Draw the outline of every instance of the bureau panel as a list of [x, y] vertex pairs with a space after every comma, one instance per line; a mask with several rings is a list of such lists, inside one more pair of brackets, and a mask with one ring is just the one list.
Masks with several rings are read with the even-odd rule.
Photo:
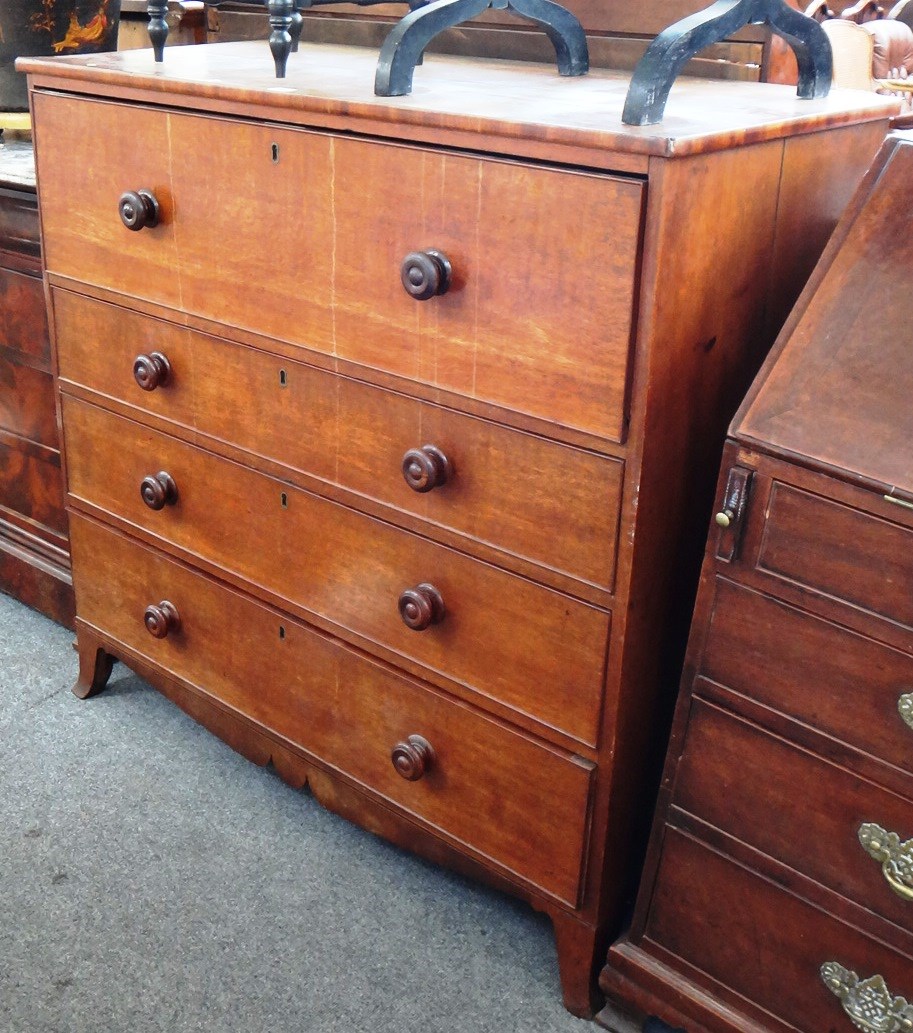
[[[42, 95], [36, 95], [47, 270], [189, 312], [611, 439], [623, 438], [643, 195], [640, 181], [258, 124]], [[117, 204], [122, 192], [160, 188], [161, 224], [137, 233], [121, 226]], [[400, 279], [405, 258], [420, 253], [411, 279], [443, 290], [422, 301], [410, 295]], [[444, 254], [453, 272], [449, 278], [429, 252]], [[72, 218], [73, 195], [80, 197], [80, 219]], [[161, 179], [167, 153], [172, 154], [168, 179]], [[130, 145], [142, 133], [143, 148]]]
[[[285, 359], [63, 291], [53, 291], [60, 377], [199, 431], [512, 553], [609, 589], [613, 586], [623, 463], [465, 415]], [[403, 473], [404, 455], [430, 444], [446, 456], [450, 470], [441, 474], [441, 484], [429, 491], [410, 490]], [[164, 354], [170, 368], [166, 381], [152, 390], [141, 390], [133, 374], [135, 360]], [[427, 469], [437, 469], [435, 455], [424, 451]]]
[[33, 359], [45, 368], [49, 368], [50, 354], [45, 303], [42, 282], [39, 278], [0, 267], [0, 346], [19, 352]]
[[710, 627], [698, 673], [793, 719], [905, 771], [913, 771], [913, 657], [721, 578], [717, 578]]
[[[72, 547], [80, 618], [155, 664], [293, 744], [427, 824], [567, 903], [576, 904], [587, 833], [591, 766], [526, 737], [286, 617], [74, 513], [72, 521]], [[392, 766], [391, 751], [411, 736], [421, 736], [433, 750], [418, 780], [408, 781]], [[146, 608], [166, 600], [175, 606], [181, 625], [160, 639], [150, 637], [143, 619]]]
[[673, 805], [693, 815], [913, 932], [913, 803], [756, 727], [696, 697], [692, 706], [684, 750], [677, 769]]
[[913, 628], [913, 530], [848, 506], [775, 481], [771, 489], [763, 537], [757, 568]]
[[[307, 611], [587, 742], [595, 745], [609, 627], [609, 614], [389, 525], [65, 396], [64, 419], [70, 493], [184, 549]], [[148, 492], [162, 507], [156, 511], [145, 505], [139, 489], [146, 478], [153, 479]], [[160, 473], [174, 481], [176, 502], [168, 503]]]
[[[833, 961], [864, 978], [881, 975], [893, 993], [909, 998], [913, 991], [910, 960], [760, 876], [673, 829], [667, 827], [657, 881], [654, 888], [646, 937], [708, 976], [714, 994], [722, 984], [725, 998], [736, 1003], [742, 996], [802, 1033], [851, 1033], [856, 1027], [842, 1010], [841, 1001], [823, 983], [820, 972], [823, 964]], [[874, 1025], [860, 1028], [891, 1029], [890, 1025]], [[870, 1020], [886, 1012], [869, 1012]]]
[[59, 455], [55, 453], [45, 456], [36, 455], [0, 438], [0, 510], [11, 511], [61, 534], [66, 534], [66, 518], [63, 506], [64, 495]]
[[58, 446], [53, 377], [49, 372], [23, 365], [0, 352], [0, 428], [31, 441], [54, 448]]

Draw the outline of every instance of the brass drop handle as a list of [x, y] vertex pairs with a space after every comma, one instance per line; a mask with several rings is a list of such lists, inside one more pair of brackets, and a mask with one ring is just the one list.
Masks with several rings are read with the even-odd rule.
[[824, 962], [820, 969], [820, 977], [825, 986], [839, 999], [845, 1013], [856, 1028], [866, 1033], [913, 1033], [913, 1006], [905, 998], [893, 995], [882, 976], [877, 974], [862, 980], [857, 974], [834, 961]]
[[440, 251], [430, 249], [408, 253], [401, 263], [401, 278], [404, 289], [415, 300], [424, 301], [436, 296], [445, 294], [451, 285], [452, 275], [452, 267], [448, 258]]
[[898, 701], [898, 710], [902, 719], [909, 728], [913, 729], [913, 693], [909, 693], [901, 696]]
[[178, 492], [176, 484], [171, 475], [161, 470], [158, 474], [145, 477], [141, 483], [140, 491], [143, 502], [152, 510], [157, 511], [161, 510], [167, 505], [172, 506], [178, 501]]
[[393, 748], [391, 755], [393, 765], [398, 774], [408, 781], [418, 781], [430, 770], [434, 762], [434, 752], [430, 742], [418, 735], [411, 735], [404, 741], [398, 742]]
[[416, 493], [425, 493], [446, 484], [453, 474], [452, 466], [447, 456], [436, 446], [428, 444], [418, 448], [408, 450], [402, 458], [402, 472], [407, 485]]
[[147, 607], [144, 614], [144, 622], [147, 630], [154, 638], [164, 639], [169, 635], [181, 630], [181, 619], [176, 607], [170, 601], [163, 601], [156, 605], [152, 604]]
[[399, 611], [402, 619], [406, 626], [415, 631], [424, 631], [432, 625], [440, 623], [444, 619], [445, 609], [443, 598], [434, 585], [427, 583], [421, 583], [414, 588], [403, 591], [399, 599]]
[[159, 203], [150, 190], [140, 189], [136, 191], [128, 191], [121, 195], [119, 202], [119, 212], [122, 223], [128, 230], [139, 231], [145, 228], [152, 228], [158, 224], [160, 215]]
[[141, 354], [134, 359], [133, 370], [133, 375], [136, 382], [143, 391], [152, 391], [167, 384], [171, 380], [172, 369], [169, 361], [165, 355], [159, 352], [153, 352], [149, 354]]
[[868, 854], [882, 866], [882, 873], [892, 891], [903, 900], [913, 903], [913, 839], [902, 843], [897, 833], [887, 831], [875, 823], [863, 823], [858, 830], [859, 841]]

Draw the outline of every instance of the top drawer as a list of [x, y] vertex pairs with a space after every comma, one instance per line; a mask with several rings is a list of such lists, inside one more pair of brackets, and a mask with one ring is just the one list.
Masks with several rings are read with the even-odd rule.
[[757, 561], [757, 569], [795, 583], [814, 592], [840, 601], [908, 628], [913, 628], [913, 530], [851, 506], [775, 481], [771, 487], [764, 530]]
[[[50, 271], [162, 304], [614, 440], [622, 440], [643, 192], [639, 181], [143, 107], [38, 94], [34, 98], [46, 266]], [[400, 268], [407, 254], [432, 250], [445, 254], [453, 269], [449, 290], [424, 301], [415, 300], [403, 287]], [[160, 205], [159, 225], [131, 233], [117, 216], [120, 195], [141, 189], [152, 191]]]

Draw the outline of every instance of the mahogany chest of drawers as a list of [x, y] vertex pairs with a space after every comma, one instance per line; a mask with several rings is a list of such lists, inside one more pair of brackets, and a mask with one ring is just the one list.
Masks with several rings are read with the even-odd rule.
[[724, 428], [885, 131], [888, 103], [859, 94], [801, 103], [789, 88], [682, 83], [668, 106], [669, 130], [624, 130], [619, 116], [628, 80], [605, 72], [568, 82], [546, 67], [429, 57], [409, 98], [373, 96], [374, 52], [304, 46], [280, 84], [263, 43], [170, 50], [161, 69], [143, 52], [30, 62], [46, 272], [53, 310], [77, 599], [81, 696], [100, 691], [117, 656], [254, 760], [311, 789], [326, 805], [407, 847], [495, 882], [545, 910], [554, 920], [566, 1005], [582, 1015], [592, 1007], [597, 962], [625, 907], [663, 726], [662, 672], [680, 663], [676, 629], [690, 605]]
[[16, 182], [5, 182], [0, 170], [0, 588], [62, 623], [73, 626], [74, 609], [60, 453], [46, 307], [41, 278], [38, 207], [35, 191], [18, 186], [20, 159], [27, 156], [28, 144], [16, 141]]
[[666, 773], [633, 928], [612, 950], [600, 981], [609, 995], [694, 1033], [850, 1033], [854, 1029], [892, 1033], [913, 1029], [913, 471], [909, 398], [913, 367], [905, 331], [912, 307], [906, 285], [911, 249], [903, 214], [913, 201], [913, 136], [889, 137], [735, 422], [725, 454], [718, 498], [718, 526], [710, 534]]

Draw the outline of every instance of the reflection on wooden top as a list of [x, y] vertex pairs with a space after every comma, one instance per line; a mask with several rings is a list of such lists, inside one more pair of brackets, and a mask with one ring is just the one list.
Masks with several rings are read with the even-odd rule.
[[581, 78], [561, 78], [553, 66], [429, 54], [416, 71], [412, 95], [398, 98], [377, 98], [372, 91], [378, 52], [363, 48], [305, 44], [290, 61], [288, 79], [275, 80], [267, 43], [252, 41], [170, 49], [159, 67], [148, 50], [70, 57], [20, 59], [16, 67], [33, 74], [39, 86], [81, 90], [131, 99], [166, 93], [169, 104], [336, 128], [342, 127], [389, 136], [419, 135], [436, 143], [435, 133], [469, 135], [496, 149], [497, 138], [600, 151], [673, 157], [806, 133], [832, 126], [886, 117], [899, 108], [896, 101], [857, 91], [835, 91], [820, 101], [799, 101], [793, 87], [768, 84], [680, 79], [673, 88], [662, 124], [643, 128], [623, 126], [621, 113], [629, 81], [628, 75], [596, 70]]

